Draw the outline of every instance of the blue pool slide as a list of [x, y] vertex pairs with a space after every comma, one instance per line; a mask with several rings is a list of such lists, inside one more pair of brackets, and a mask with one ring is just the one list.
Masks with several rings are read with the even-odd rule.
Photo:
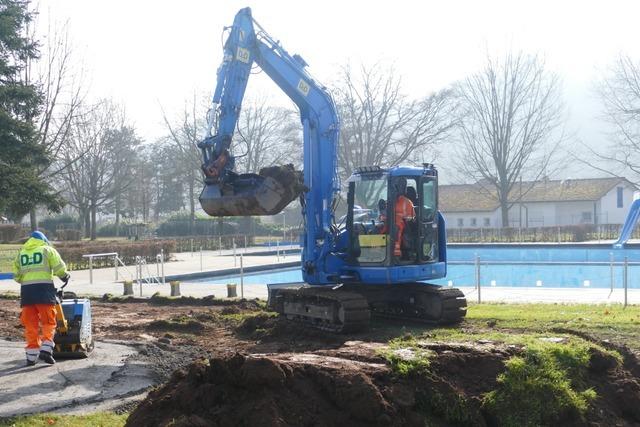
[[617, 241], [612, 246], [617, 249], [623, 248], [625, 243], [629, 240], [634, 230], [638, 220], [640, 216], [640, 199], [636, 199], [632, 204], [624, 224], [620, 235]]

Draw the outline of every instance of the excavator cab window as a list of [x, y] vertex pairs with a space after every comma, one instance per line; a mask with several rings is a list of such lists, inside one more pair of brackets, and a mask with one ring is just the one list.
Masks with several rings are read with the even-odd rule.
[[388, 211], [386, 202], [388, 193], [388, 176], [378, 174], [371, 176], [360, 176], [350, 183], [350, 194], [349, 207], [350, 211], [348, 217], [352, 246], [352, 254], [357, 263], [383, 263], [387, 255], [388, 227]]
[[421, 259], [426, 262], [433, 262], [438, 260], [438, 251], [437, 206], [437, 183], [435, 179], [430, 177], [422, 179], [421, 186], [421, 191], [419, 215], [420, 219], [420, 243]]

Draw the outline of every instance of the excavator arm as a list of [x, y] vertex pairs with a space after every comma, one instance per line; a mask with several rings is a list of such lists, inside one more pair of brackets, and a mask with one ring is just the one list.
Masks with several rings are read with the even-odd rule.
[[[220, 216], [275, 215], [301, 194], [306, 187], [313, 185], [313, 176], [304, 176], [290, 165], [264, 168], [257, 174], [238, 174], [234, 171], [235, 159], [230, 150], [247, 84], [254, 64], [261, 68], [299, 107], [303, 125], [306, 157], [308, 147], [307, 140], [312, 139], [310, 127], [319, 125], [318, 114], [329, 114], [332, 128], [322, 130], [331, 134], [329, 147], [333, 157], [337, 135], [337, 117], [333, 104], [325, 90], [317, 85], [303, 68], [307, 65], [299, 55], [291, 56], [254, 21], [249, 8], [238, 11], [225, 43], [223, 60], [217, 72], [217, 83], [213, 98], [213, 103], [207, 122], [207, 137], [198, 145], [203, 155], [202, 169], [205, 175], [205, 187], [200, 196], [200, 204], [209, 215]], [[334, 158], [328, 163], [313, 159], [318, 167], [329, 168], [331, 174], [335, 175]], [[327, 193], [334, 193], [331, 187]]]
[[[253, 20], [250, 8], [244, 8], [237, 13], [225, 44], [223, 61], [217, 72], [217, 84], [213, 98], [213, 105], [208, 118], [209, 136], [199, 144], [203, 157], [202, 169], [205, 175], [205, 187], [200, 196], [200, 202], [204, 210], [211, 216], [275, 215], [300, 195], [305, 232], [302, 243], [303, 276], [308, 283], [324, 284], [334, 282], [338, 268], [330, 254], [335, 252], [338, 237], [334, 225], [334, 210], [340, 186], [337, 174], [337, 143], [339, 135], [339, 125], [336, 107], [328, 90], [313, 79], [305, 70], [306, 62], [298, 55], [290, 55]], [[292, 165], [265, 168], [257, 174], [237, 174], [234, 170], [235, 160], [230, 150], [248, 80], [254, 64], [261, 68], [298, 107], [303, 131], [303, 172], [295, 171]]]

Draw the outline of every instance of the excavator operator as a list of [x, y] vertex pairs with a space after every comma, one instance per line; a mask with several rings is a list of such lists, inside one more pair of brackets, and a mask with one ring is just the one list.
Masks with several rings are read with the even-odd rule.
[[401, 245], [407, 220], [413, 219], [415, 216], [415, 210], [413, 204], [406, 194], [407, 190], [407, 180], [403, 177], [395, 177], [393, 183], [397, 197], [394, 208], [394, 216], [397, 233], [394, 243], [394, 256], [400, 257], [402, 256]]

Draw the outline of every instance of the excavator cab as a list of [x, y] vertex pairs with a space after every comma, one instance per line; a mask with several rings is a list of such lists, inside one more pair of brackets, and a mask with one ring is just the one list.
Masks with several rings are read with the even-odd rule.
[[439, 258], [438, 242], [437, 193], [437, 174], [435, 168], [429, 165], [422, 168], [394, 168], [387, 171], [377, 167], [366, 167], [358, 169], [349, 180], [348, 197], [347, 231], [350, 243], [349, 252], [351, 264], [363, 266], [386, 266], [420, 264], [438, 262]]

